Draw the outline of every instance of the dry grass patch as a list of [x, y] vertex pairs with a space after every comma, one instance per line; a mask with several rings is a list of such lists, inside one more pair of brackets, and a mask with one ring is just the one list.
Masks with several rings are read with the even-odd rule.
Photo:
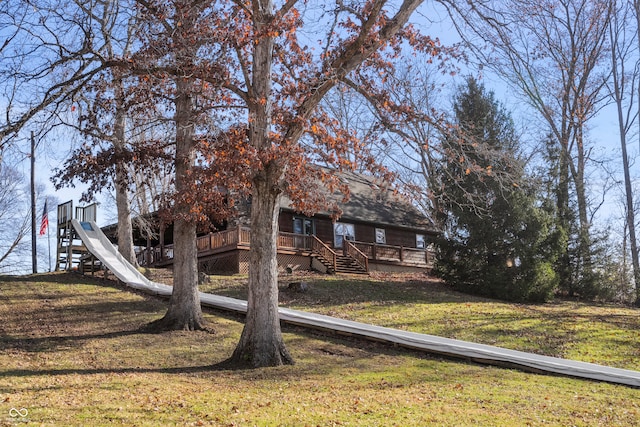
[[[628, 426], [640, 419], [640, 390], [597, 382], [534, 374], [449, 360], [350, 339], [306, 332], [297, 328], [285, 327], [285, 341], [297, 362], [295, 366], [250, 370], [227, 370], [222, 363], [231, 354], [242, 329], [241, 319], [222, 313], [206, 312], [206, 318], [215, 332], [144, 334], [138, 328], [163, 315], [167, 302], [125, 290], [113, 283], [67, 273], [0, 279], [0, 425], [90, 426], [111, 425], [144, 426], [181, 425], [245, 426], [386, 425], [414, 426], [435, 425], [483, 425], [502, 426], [527, 425]], [[349, 303], [337, 296], [331, 301], [322, 299], [331, 294], [316, 283], [305, 296], [283, 294], [283, 298], [314, 300], [314, 309], [362, 315], [383, 303], [380, 294], [374, 299], [364, 296]], [[443, 295], [434, 299], [432, 305], [449, 304], [453, 310], [463, 310]], [[385, 305], [390, 310], [397, 310], [402, 304], [402, 292]], [[225, 286], [234, 281], [241, 291], [242, 279], [225, 278]], [[427, 304], [428, 295], [422, 294], [412, 303]], [[381, 285], [360, 283], [359, 292]], [[29, 411], [26, 417], [17, 416], [11, 409]], [[339, 281], [328, 288], [344, 287]]]

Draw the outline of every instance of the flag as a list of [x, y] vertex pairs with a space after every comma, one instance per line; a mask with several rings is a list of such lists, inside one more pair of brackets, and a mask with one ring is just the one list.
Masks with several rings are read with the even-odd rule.
[[43, 210], [39, 234], [41, 236], [45, 235], [48, 225], [48, 217], [47, 200], [45, 200], [45, 202]]

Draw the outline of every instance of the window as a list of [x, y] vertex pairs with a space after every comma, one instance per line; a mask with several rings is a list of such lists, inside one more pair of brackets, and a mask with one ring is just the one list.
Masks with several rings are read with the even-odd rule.
[[386, 244], [386, 236], [385, 229], [377, 228], [375, 230], [375, 242], [378, 244]]
[[293, 223], [293, 233], [298, 234], [303, 234], [303, 220], [300, 218], [295, 218], [294, 216]]
[[355, 241], [355, 229], [354, 224], [350, 224], [338, 222], [334, 224], [334, 246], [337, 248], [342, 248], [344, 244], [344, 240]]
[[421, 234], [416, 234], [416, 248], [423, 249], [427, 248], [426, 247], [425, 240], [425, 236]]

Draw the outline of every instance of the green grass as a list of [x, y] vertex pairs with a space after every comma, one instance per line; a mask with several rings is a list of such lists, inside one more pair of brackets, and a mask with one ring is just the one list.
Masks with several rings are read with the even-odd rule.
[[[229, 370], [221, 363], [230, 356], [242, 330], [241, 318], [211, 311], [204, 315], [215, 332], [143, 334], [137, 328], [163, 315], [167, 302], [124, 290], [110, 282], [69, 274], [52, 274], [0, 279], [0, 425], [90, 426], [107, 425], [146, 426], [178, 425], [251, 426], [321, 426], [342, 425], [455, 426], [478, 425], [505, 426], [547, 425], [570, 426], [629, 426], [640, 421], [640, 390], [598, 382], [530, 373], [440, 358], [338, 336], [329, 336], [285, 326], [284, 338], [297, 363], [293, 366], [251, 370]], [[440, 284], [409, 277], [380, 277], [370, 280], [310, 276], [310, 289], [304, 293], [288, 291], [286, 277], [281, 284], [281, 304], [374, 323], [461, 338], [638, 369], [638, 310], [565, 302], [539, 306], [512, 305], [450, 292]], [[225, 277], [203, 285], [203, 289], [239, 297], [245, 292], [246, 277]], [[11, 416], [11, 409], [28, 409], [27, 417]]]
[[[600, 305], [571, 301], [560, 301], [548, 304], [527, 305], [507, 303], [452, 291], [438, 281], [420, 275], [406, 276], [381, 275], [366, 280], [348, 277], [312, 275], [304, 278], [310, 284], [306, 293], [288, 290], [288, 282], [301, 280], [296, 277], [282, 279], [280, 285], [280, 302], [283, 306], [394, 328], [476, 342], [546, 355], [573, 359], [630, 369], [640, 370], [640, 313], [637, 309], [611, 305]], [[202, 285], [204, 291], [246, 299], [246, 277], [228, 277]]]

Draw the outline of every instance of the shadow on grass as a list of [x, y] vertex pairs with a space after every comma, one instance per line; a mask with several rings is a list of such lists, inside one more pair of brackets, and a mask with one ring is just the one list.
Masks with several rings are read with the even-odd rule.
[[[44, 352], [66, 347], [79, 347], [89, 340], [115, 338], [146, 333], [142, 328], [131, 329], [133, 317], [142, 314], [147, 321], [150, 313], [159, 313], [159, 308], [162, 304], [158, 298], [151, 297], [141, 301], [96, 301], [86, 300], [60, 307], [34, 305], [23, 313], [39, 320], [36, 316], [39, 312], [49, 312], [47, 321], [52, 328], [44, 331], [51, 333], [45, 337], [29, 337], [28, 330], [24, 334], [26, 338], [0, 336], [0, 344], [3, 348], [33, 352]], [[467, 314], [466, 318], [476, 323], [453, 324], [447, 328], [454, 333], [473, 328], [485, 328], [481, 335], [486, 337], [489, 344], [503, 336], [516, 335], [529, 339], [525, 350], [550, 355], [558, 355], [557, 351], [578, 337], [570, 326], [579, 322], [602, 322], [602, 314], [580, 313], [568, 310], [550, 315], [538, 307], [526, 306], [531, 312], [526, 315], [512, 313], [506, 314], [493, 313], [474, 320], [474, 313]], [[283, 292], [284, 297], [291, 294], [310, 304], [325, 304], [329, 306], [360, 301], [382, 301], [387, 298], [395, 304], [406, 302], [440, 303], [445, 302], [458, 303], [466, 301], [491, 302], [495, 301], [456, 293], [450, 294], [441, 286], [420, 281], [394, 282], [384, 282], [369, 280], [321, 280], [306, 293]], [[182, 373], [233, 370], [253, 372], [245, 367], [238, 367], [224, 361], [211, 365], [176, 367], [129, 367], [70, 369], [19, 369], [0, 371], [0, 375], [48, 375], [147, 372]], [[361, 339], [347, 340], [339, 339], [340, 346], [355, 347], [354, 352], [336, 348], [338, 344], [317, 345], [312, 351], [336, 361], [336, 367], [346, 360], [355, 361], [368, 358], [373, 354], [392, 350], [385, 346], [359, 352], [358, 348], [372, 348]], [[74, 283], [95, 285], [111, 288], [128, 289], [111, 280], [96, 279], [93, 283], [84, 276], [67, 273], [59, 274], [27, 276], [18, 280], [34, 284], [47, 280], [56, 283], [70, 284]], [[70, 329], [80, 329], [86, 325], [86, 333], [79, 335], [58, 327], [61, 323], [70, 325]], [[236, 320], [241, 316], [212, 309], [218, 316]], [[616, 322], [636, 324], [630, 316], [616, 318]], [[321, 340], [328, 341], [329, 333], [312, 334]], [[292, 333], [307, 338], [311, 336], [295, 328]], [[37, 331], [38, 323], [34, 321], [30, 326], [32, 331]], [[336, 369], [328, 366], [316, 367], [321, 370]], [[409, 326], [411, 321], [401, 321], [401, 326]], [[296, 344], [287, 341], [287, 347], [293, 348]], [[539, 323], [530, 325], [537, 318]], [[540, 316], [531, 317], [533, 313]]]
[[56, 336], [49, 336], [29, 338], [15, 338], [6, 336], [0, 337], [0, 343], [4, 350], [17, 350], [30, 352], [34, 353], [54, 351], [60, 348], [78, 346], [87, 341], [97, 339], [110, 339], [142, 334], [144, 326], [136, 329], [110, 332], [95, 334]]
[[26, 377], [45, 376], [83, 375], [108, 374], [125, 374], [138, 373], [142, 374], [149, 373], [182, 374], [192, 374], [228, 370], [215, 364], [214, 365], [192, 366], [185, 367], [147, 368], [142, 367], [120, 368], [96, 368], [52, 369], [32, 370], [26, 369], [0, 370], [0, 376]]
[[[241, 378], [252, 380], [265, 380], [269, 381], [273, 379], [284, 380], [288, 378], [294, 381], [302, 375], [312, 374], [317, 375], [327, 375], [336, 370], [342, 369], [344, 364], [351, 366], [355, 363], [361, 362], [364, 366], [370, 366], [371, 358], [375, 355], [386, 355], [411, 354], [422, 359], [443, 360], [441, 356], [430, 356], [408, 349], [399, 350], [394, 347], [380, 343], [364, 342], [355, 338], [343, 337], [336, 338], [318, 333], [304, 331], [299, 326], [285, 332], [297, 335], [293, 339], [287, 340], [287, 346], [293, 348], [306, 347], [307, 357], [315, 355], [322, 355], [326, 359], [321, 363], [307, 363], [269, 368], [254, 368], [233, 363], [229, 358], [216, 363], [190, 366], [152, 367], [137, 366], [131, 367], [76, 368], [24, 369], [0, 369], [0, 377], [40, 377], [74, 375], [119, 374], [146, 374], [150, 373], [179, 375], [186, 374], [197, 374], [221, 372], [233, 372], [239, 374]], [[79, 337], [60, 337], [60, 339], [95, 339], [112, 338], [140, 334], [138, 330], [96, 335], [86, 335]], [[321, 339], [321, 344], [308, 343]], [[467, 364], [472, 362], [458, 360], [458, 362]]]
[[10, 275], [0, 275], [0, 282], [36, 283], [41, 282], [64, 284], [77, 284], [81, 285], [92, 284], [105, 284], [105, 282], [109, 282], [113, 283], [113, 281], [97, 275], [84, 275], [76, 271], [62, 272], [54, 272], [33, 274], [16, 276]]

